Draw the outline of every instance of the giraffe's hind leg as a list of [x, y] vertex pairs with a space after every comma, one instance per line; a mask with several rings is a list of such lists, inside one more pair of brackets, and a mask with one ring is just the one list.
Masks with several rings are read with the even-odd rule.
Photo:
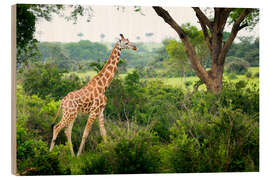
[[85, 141], [88, 135], [94, 121], [96, 118], [98, 114], [99, 116], [100, 110], [100, 106], [99, 108], [98, 99], [90, 109], [90, 114], [88, 118], [88, 120], [86, 124], [82, 139], [77, 155], [77, 156], [81, 156], [80, 155], [84, 147], [85, 143]]
[[63, 116], [61, 120], [61, 121], [53, 127], [53, 135], [50, 147], [50, 152], [53, 148], [55, 143], [55, 141], [59, 133], [64, 126], [63, 122], [62, 124], [63, 118]]

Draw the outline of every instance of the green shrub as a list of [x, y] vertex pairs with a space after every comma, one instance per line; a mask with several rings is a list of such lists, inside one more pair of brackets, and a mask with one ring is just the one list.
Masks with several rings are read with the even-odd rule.
[[49, 175], [66, 174], [70, 174], [70, 169], [67, 168], [62, 166], [61, 165], [59, 157], [59, 152], [49, 152], [48, 146], [47, 144], [40, 140], [39, 141], [35, 140], [28, 140], [24, 142], [17, 145], [17, 164], [18, 172], [22, 175]]
[[190, 81], [186, 81], [185, 83], [186, 84], [184, 85], [188, 87], [192, 85], [192, 82]]
[[17, 113], [18, 118], [17, 120], [16, 127], [17, 135], [16, 133], [17, 147], [17, 156], [16, 154], [17, 162], [17, 170], [20, 175], [37, 175], [70, 174], [70, 169], [67, 167], [63, 167], [59, 158], [59, 151], [49, 152], [48, 144], [41, 140], [38, 134], [34, 131], [27, 128], [27, 119], [31, 116], [28, 112], [21, 108], [21, 103], [20, 99], [18, 104], [17, 104], [20, 108]]
[[141, 85], [137, 71], [133, 71], [133, 72], [128, 74], [125, 78], [126, 79], [122, 80], [119, 78], [113, 80], [111, 84], [106, 93], [107, 98], [108, 98], [106, 107], [105, 112], [109, 118], [114, 119], [122, 120], [127, 120], [131, 119], [134, 115], [135, 109], [143, 103], [145, 99], [144, 96], [144, 90], [141, 86]]
[[79, 77], [73, 74], [68, 76], [64, 76], [65, 71], [59, 69], [56, 65], [48, 63], [33, 63], [35, 64], [30, 64], [26, 67], [25, 67], [20, 76], [21, 76], [22, 80], [22, 84], [25, 92], [29, 95], [36, 95], [43, 99], [44, 99], [48, 96], [50, 96], [57, 100], [58, 100], [65, 96], [68, 92], [81, 88], [83, 84]]
[[252, 72], [248, 71], [247, 73], [246, 71], [246, 77], [248, 78], [252, 78]]
[[[25, 95], [23, 90], [20, 86], [19, 88], [18, 86], [16, 96], [17, 94], [16, 104], [17, 102], [17, 113], [19, 118], [24, 118], [23, 122], [24, 120], [25, 125], [31, 132], [35, 132], [38, 136], [42, 137], [42, 140], [48, 143], [50, 143], [52, 136], [51, 125], [56, 115], [57, 110], [60, 104], [60, 102], [53, 99], [49, 97], [47, 97], [44, 99], [39, 98], [37, 95], [29, 96]], [[61, 142], [65, 142], [65, 139], [64, 134], [60, 133], [58, 140], [57, 138], [57, 143]]]
[[159, 165], [159, 156], [155, 148], [158, 141], [157, 137], [152, 134], [149, 130], [139, 127], [135, 124], [128, 124], [129, 128], [127, 131], [124, 129], [120, 129], [116, 127], [110, 126], [112, 128], [109, 132], [112, 134], [111, 138], [107, 144], [100, 143], [98, 152], [92, 153], [85, 153], [83, 156], [85, 160], [81, 168], [83, 174], [122, 174], [145, 173], [152, 173], [157, 172]]
[[259, 119], [259, 89], [257, 85], [256, 84], [250, 85], [247, 88], [247, 83], [244, 81], [239, 81], [238, 83], [234, 83], [228, 82], [224, 81], [226, 82], [223, 82], [223, 88], [222, 92], [218, 95], [219, 100], [218, 102], [224, 107], [231, 105], [234, 111], [236, 109], [240, 109], [245, 113], [246, 113], [250, 115], [257, 120]]
[[255, 77], [259, 78], [259, 72], [255, 73], [254, 77]]
[[171, 172], [185, 172], [183, 173], [192, 172], [225, 172], [254, 171], [258, 171], [259, 161], [259, 150], [258, 127], [258, 122], [255, 121], [248, 116], [244, 114], [239, 110], [233, 110], [230, 108], [219, 108], [217, 113], [210, 118], [194, 113], [184, 116], [184, 118], [176, 123], [171, 130], [172, 134], [172, 142], [168, 147], [168, 157], [169, 165], [173, 171]]
[[110, 161], [107, 158], [108, 155], [105, 153], [87, 153], [81, 155], [80, 160], [82, 161], [82, 165], [80, 167], [80, 174], [110, 174], [112, 173], [112, 169]]
[[234, 73], [230, 73], [228, 77], [230, 80], [233, 80], [238, 78], [236, 74]]

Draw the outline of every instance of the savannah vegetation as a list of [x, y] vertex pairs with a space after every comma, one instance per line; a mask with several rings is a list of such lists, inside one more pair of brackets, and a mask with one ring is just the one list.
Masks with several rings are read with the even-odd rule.
[[[20, 175], [114, 174], [147, 173], [181, 173], [204, 172], [244, 172], [259, 171], [259, 38], [249, 37], [238, 37], [238, 42], [233, 41], [227, 53], [222, 76], [222, 89], [217, 93], [210, 90], [192, 66], [189, 55], [186, 54], [185, 44], [177, 39], [167, 39], [160, 43], [137, 43], [137, 52], [129, 51], [123, 51], [116, 76], [106, 92], [108, 100], [105, 112], [105, 126], [108, 137], [108, 143], [104, 143], [99, 131], [98, 122], [94, 123], [86, 142], [85, 149], [80, 157], [72, 157], [63, 131], [58, 135], [55, 148], [49, 153], [49, 146], [52, 136], [51, 124], [54, 119], [61, 100], [68, 92], [81, 88], [102, 68], [112, 49], [112, 43], [84, 41], [64, 43], [52, 42], [38, 42], [32, 37], [26, 44], [21, 46], [21, 51], [17, 55], [17, 89], [16, 93], [17, 117], [16, 129], [17, 147], [17, 170]], [[205, 37], [204, 32], [187, 23], [180, 26], [189, 39], [192, 45], [196, 46], [196, 53], [202, 67], [207, 70], [211, 69], [213, 60], [209, 53], [208, 45], [204, 41]], [[26, 5], [18, 8], [32, 8], [32, 11], [22, 12], [35, 17], [45, 18], [53, 13], [61, 13], [62, 6], [43, 7]], [[74, 124], [72, 135], [74, 150], [78, 149], [87, 119], [87, 115], [79, 114]], [[85, 13], [84, 8], [77, 5], [74, 9], [73, 18]], [[231, 32], [222, 32], [222, 38], [230, 37]], [[141, 11], [136, 6], [135, 11]]]

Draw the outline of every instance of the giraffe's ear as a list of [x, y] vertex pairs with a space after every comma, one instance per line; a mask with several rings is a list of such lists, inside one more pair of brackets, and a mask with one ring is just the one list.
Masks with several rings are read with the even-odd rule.
[[125, 39], [124, 38], [123, 34], [120, 34], [121, 39]]

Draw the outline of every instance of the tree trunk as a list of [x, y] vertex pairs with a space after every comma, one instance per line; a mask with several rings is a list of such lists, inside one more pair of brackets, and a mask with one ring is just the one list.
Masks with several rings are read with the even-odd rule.
[[215, 93], [219, 93], [222, 89], [222, 78], [224, 70], [225, 57], [229, 49], [239, 30], [240, 30], [248, 25], [246, 24], [240, 26], [241, 23], [249, 13], [252, 9], [244, 9], [243, 11], [236, 20], [233, 25], [230, 35], [228, 39], [224, 44], [223, 40], [223, 33], [225, 25], [230, 13], [234, 9], [228, 8], [214, 8], [215, 11], [214, 20], [212, 23], [199, 8], [193, 8], [195, 12], [200, 24], [202, 28], [203, 33], [209, 49], [212, 62], [211, 63], [211, 70], [207, 72], [200, 62], [196, 54], [194, 47], [190, 42], [189, 39], [184, 31], [174, 20], [167, 11], [160, 7], [153, 7], [158, 16], [162, 17], [164, 21], [172, 27], [176, 31], [186, 48], [187, 55], [196, 74], [202, 81], [206, 86], [208, 91]]

